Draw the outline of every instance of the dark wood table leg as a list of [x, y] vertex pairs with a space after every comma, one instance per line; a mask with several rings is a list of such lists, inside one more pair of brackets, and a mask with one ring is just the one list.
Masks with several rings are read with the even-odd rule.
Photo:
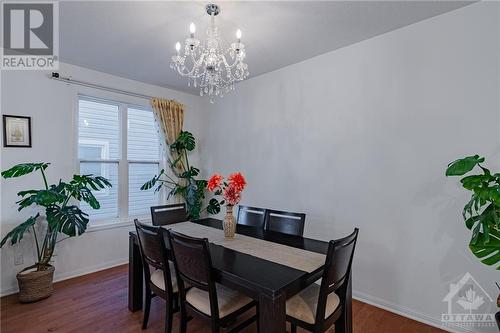
[[133, 312], [142, 309], [143, 301], [143, 272], [142, 261], [139, 246], [136, 241], [136, 237], [131, 235], [129, 237], [129, 280], [128, 287], [129, 291], [128, 298], [128, 306], [129, 310]]
[[286, 332], [286, 298], [284, 294], [273, 297], [265, 295], [260, 295], [259, 300], [259, 333], [282, 333]]

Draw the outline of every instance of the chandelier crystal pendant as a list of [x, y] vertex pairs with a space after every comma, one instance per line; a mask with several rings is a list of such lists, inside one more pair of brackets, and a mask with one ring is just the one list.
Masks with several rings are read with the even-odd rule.
[[178, 41], [175, 46], [176, 51], [176, 55], [172, 57], [171, 68], [177, 71], [180, 75], [188, 78], [188, 86], [200, 87], [200, 96], [208, 95], [212, 104], [216, 96], [223, 97], [225, 93], [235, 89], [235, 83], [243, 80], [248, 77], [249, 73], [247, 64], [243, 62], [246, 56], [245, 47], [241, 40], [242, 34], [240, 28], [236, 32], [236, 42], [232, 43], [228, 49], [224, 49], [218, 29], [214, 22], [216, 17], [220, 12], [220, 7], [214, 4], [210, 4], [206, 6], [206, 12], [210, 15], [211, 21], [206, 33], [208, 38], [204, 44], [195, 38], [196, 27], [194, 23], [190, 23], [190, 37], [185, 40], [183, 54], [181, 54], [181, 45]]

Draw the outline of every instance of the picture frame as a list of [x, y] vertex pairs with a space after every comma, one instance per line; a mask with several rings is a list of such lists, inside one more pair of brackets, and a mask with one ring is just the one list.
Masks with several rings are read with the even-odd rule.
[[31, 129], [31, 117], [24, 116], [8, 115], [3, 115], [3, 147], [24, 148], [32, 148]]

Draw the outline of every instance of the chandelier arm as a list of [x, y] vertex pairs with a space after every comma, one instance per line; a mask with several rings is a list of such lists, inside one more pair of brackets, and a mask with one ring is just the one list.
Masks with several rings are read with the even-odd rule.
[[190, 77], [192, 74], [194, 70], [194, 66], [191, 70], [188, 70], [186, 66], [183, 66], [184, 70], [185, 69], [187, 70], [185, 71], [184, 72], [178, 64], [174, 67], [176, 67], [178, 73], [182, 76], [186, 77], [186, 76]]
[[230, 68], [233, 68], [241, 61], [235, 58], [235, 60], [232, 64], [228, 64], [227, 60], [225, 56], [226, 55], [222, 55], [223, 60], [225, 65], [226, 65]]
[[[186, 76], [193, 79], [197, 79], [204, 75], [205, 71], [206, 70], [201, 71], [203, 72], [197, 75], [194, 75], [195, 69], [201, 67], [202, 63], [203, 63], [205, 54], [202, 54], [197, 62], [193, 54], [192, 57], [191, 57], [193, 61], [193, 66], [191, 70], [187, 70], [187, 72], [183, 72], [180, 67], [179, 65], [176, 65], [178, 73], [182, 76], [186, 77]], [[186, 65], [183, 67], [187, 69]], [[184, 56], [184, 59], [186, 59], [186, 56]]]

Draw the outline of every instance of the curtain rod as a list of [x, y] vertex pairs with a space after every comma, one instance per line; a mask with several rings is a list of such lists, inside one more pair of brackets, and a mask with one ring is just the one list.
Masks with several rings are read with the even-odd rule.
[[64, 82], [70, 84], [78, 85], [93, 88], [107, 91], [124, 95], [126, 95], [146, 99], [150, 100], [154, 98], [153, 96], [150, 96], [136, 93], [119, 89], [103, 86], [95, 84], [77, 80], [75, 80], [70, 77], [66, 77], [62, 76], [57, 72], [52, 72], [51, 78], [54, 80]]

